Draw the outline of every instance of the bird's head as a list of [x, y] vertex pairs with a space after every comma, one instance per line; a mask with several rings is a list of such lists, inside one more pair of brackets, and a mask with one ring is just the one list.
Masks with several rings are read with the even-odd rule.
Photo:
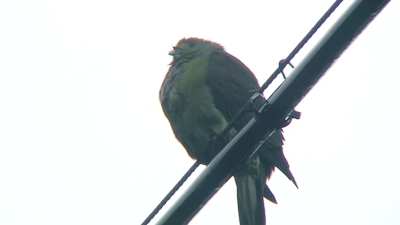
[[202, 39], [196, 38], [183, 38], [178, 42], [176, 46], [173, 46], [173, 48], [169, 53], [169, 55], [173, 56], [173, 62], [182, 58], [185, 58], [190, 57], [190, 58], [209, 52], [211, 52], [218, 49], [223, 50], [222, 46], [216, 43]]

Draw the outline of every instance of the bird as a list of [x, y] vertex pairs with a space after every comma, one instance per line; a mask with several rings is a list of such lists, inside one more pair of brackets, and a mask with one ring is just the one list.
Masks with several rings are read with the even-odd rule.
[[[242, 107], [248, 102], [254, 91], [260, 87], [255, 76], [248, 67], [237, 58], [225, 51], [223, 45], [204, 39], [192, 37], [179, 40], [169, 53], [173, 58], [168, 71], [160, 88], [159, 97], [162, 109], [169, 122], [176, 139], [183, 145], [189, 156], [203, 164], [207, 165], [218, 152], [212, 147], [227, 142], [246, 125], [253, 115], [245, 114], [237, 121], [227, 135], [221, 139], [219, 136]], [[258, 151], [250, 156], [233, 174], [237, 188], [237, 197], [239, 220], [241, 225], [261, 225], [266, 223], [264, 203], [264, 197], [272, 202], [277, 203], [276, 199], [266, 182], [270, 177], [276, 166], [281, 171], [297, 186], [297, 184], [290, 170], [282, 149], [284, 138], [281, 129], [277, 129], [264, 143]], [[259, 107], [263, 102], [255, 102]]]

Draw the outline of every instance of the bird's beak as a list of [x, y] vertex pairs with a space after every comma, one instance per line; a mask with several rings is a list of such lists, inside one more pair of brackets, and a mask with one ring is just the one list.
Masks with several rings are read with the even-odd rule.
[[175, 57], [175, 56], [179, 56], [182, 51], [182, 49], [178, 47], [173, 47], [173, 48], [168, 54]]

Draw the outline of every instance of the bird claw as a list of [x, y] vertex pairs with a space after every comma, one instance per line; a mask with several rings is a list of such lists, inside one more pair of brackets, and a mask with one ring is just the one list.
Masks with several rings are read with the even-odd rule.
[[210, 142], [211, 140], [211, 147], [214, 148], [218, 148], [222, 145], [222, 141], [220, 141], [220, 139], [218, 135], [214, 135], [213, 137], [212, 135]]

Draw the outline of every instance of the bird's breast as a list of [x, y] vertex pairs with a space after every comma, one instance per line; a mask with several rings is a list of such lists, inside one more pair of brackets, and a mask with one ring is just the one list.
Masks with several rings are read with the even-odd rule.
[[[177, 66], [171, 66], [171, 67], [164, 81], [160, 91], [160, 100], [164, 109], [165, 112], [169, 112], [168, 114], [173, 114], [179, 111], [180, 105], [183, 104], [184, 99], [182, 93], [179, 93], [179, 85], [182, 79], [182, 77], [185, 71], [185, 65], [181, 65]], [[170, 119], [168, 115], [167, 114], [168, 119]]]
[[171, 110], [175, 112], [184, 110], [185, 106], [194, 102], [198, 101], [199, 96], [204, 88], [206, 69], [206, 63], [200, 58], [195, 58], [188, 61], [174, 65], [172, 65], [169, 71], [161, 88], [160, 93], [160, 99], [163, 104]]
[[219, 133], [228, 125], [222, 114], [215, 106], [213, 97], [209, 87], [206, 83], [206, 64], [200, 59], [193, 59], [190, 62], [178, 65], [172, 65], [160, 90], [160, 98], [164, 112], [170, 123], [175, 135], [184, 146], [191, 156], [195, 158], [203, 158], [209, 149], [210, 139]]

